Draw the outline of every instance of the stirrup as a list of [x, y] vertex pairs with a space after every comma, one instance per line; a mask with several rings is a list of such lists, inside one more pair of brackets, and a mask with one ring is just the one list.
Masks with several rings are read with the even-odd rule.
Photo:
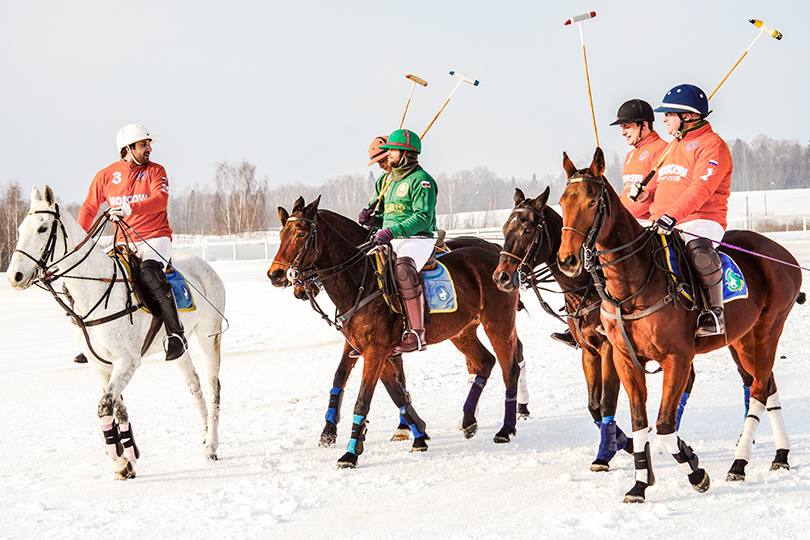
[[711, 310], [701, 312], [697, 318], [698, 326], [696, 330], [696, 337], [706, 337], [725, 334], [725, 326], [723, 318], [723, 313], [721, 310], [719, 315], [714, 309], [709, 309]]
[[[176, 334], [167, 334], [163, 340], [163, 347], [166, 354], [166, 361], [174, 360], [181, 357], [188, 349], [188, 344], [186, 338], [181, 334]], [[181, 347], [179, 351], [177, 347], [172, 347], [172, 338], [176, 338], [180, 341]]]
[[580, 347], [569, 330], [564, 332], [556, 332], [551, 334], [551, 338], [571, 347], [577, 349]]
[[[426, 343], [421, 340], [418, 333], [412, 329], [408, 329], [403, 332], [400, 344], [395, 348], [395, 353], [413, 352], [422, 351], [426, 350]], [[416, 341], [416, 348], [412, 349], [403, 347], [403, 345], [409, 335], [413, 335]]]

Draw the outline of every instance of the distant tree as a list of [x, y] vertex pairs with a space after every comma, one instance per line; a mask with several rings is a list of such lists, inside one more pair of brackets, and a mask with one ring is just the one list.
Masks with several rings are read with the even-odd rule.
[[215, 177], [216, 195], [215, 200], [218, 225], [218, 232], [222, 234], [231, 234], [263, 230], [267, 227], [266, 201], [268, 193], [267, 181], [257, 179], [255, 173], [256, 167], [245, 160], [238, 164], [231, 164], [227, 162], [216, 163]]
[[16, 246], [18, 239], [18, 227], [26, 215], [28, 208], [26, 203], [22, 195], [22, 191], [18, 182], [14, 181], [0, 188], [0, 271], [4, 272], [8, 267], [12, 253]]

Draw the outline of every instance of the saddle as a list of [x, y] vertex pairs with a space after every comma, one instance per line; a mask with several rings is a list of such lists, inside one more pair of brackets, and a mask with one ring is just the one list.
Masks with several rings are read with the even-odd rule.
[[[141, 261], [137, 254], [124, 245], [116, 245], [114, 250], [110, 252], [110, 256], [119, 260], [127, 271], [131, 280], [133, 291], [138, 302], [143, 305], [143, 309], [155, 317], [162, 318], [161, 312], [158, 302], [153, 300], [140, 280], [140, 267]], [[194, 311], [196, 307], [190, 290], [183, 275], [169, 264], [165, 272], [168, 283], [172, 286], [172, 289], [179, 312]]]

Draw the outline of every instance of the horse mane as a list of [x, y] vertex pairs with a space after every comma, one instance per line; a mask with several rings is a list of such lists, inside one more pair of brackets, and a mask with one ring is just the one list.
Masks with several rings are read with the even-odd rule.
[[365, 241], [368, 235], [368, 230], [352, 219], [332, 211], [323, 209], [319, 209], [318, 214], [333, 226], [343, 236], [355, 245], [359, 245]]

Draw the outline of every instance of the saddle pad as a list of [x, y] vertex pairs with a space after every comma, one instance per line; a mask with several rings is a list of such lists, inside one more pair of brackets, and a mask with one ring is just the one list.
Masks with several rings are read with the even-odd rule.
[[428, 271], [423, 270], [422, 274], [424, 281], [425, 292], [430, 312], [433, 313], [448, 313], [456, 311], [457, 307], [455, 287], [451, 276], [445, 265], [441, 262], [437, 260], [437, 269]]
[[[747, 284], [742, 273], [737, 264], [728, 254], [718, 251], [722, 261], [723, 277], [723, 292], [724, 304], [736, 299], [748, 297], [748, 291]], [[683, 276], [673, 249], [670, 248], [667, 238], [663, 235], [659, 235], [666, 249], [667, 259], [669, 269], [674, 273], [673, 280], [679, 281], [683, 281]], [[691, 296], [686, 290], [683, 295], [692, 300]]]
[[166, 269], [166, 277], [168, 282], [172, 287], [173, 294], [179, 311], [194, 311], [196, 307], [191, 289], [186, 280], [179, 271], [170, 266]]

